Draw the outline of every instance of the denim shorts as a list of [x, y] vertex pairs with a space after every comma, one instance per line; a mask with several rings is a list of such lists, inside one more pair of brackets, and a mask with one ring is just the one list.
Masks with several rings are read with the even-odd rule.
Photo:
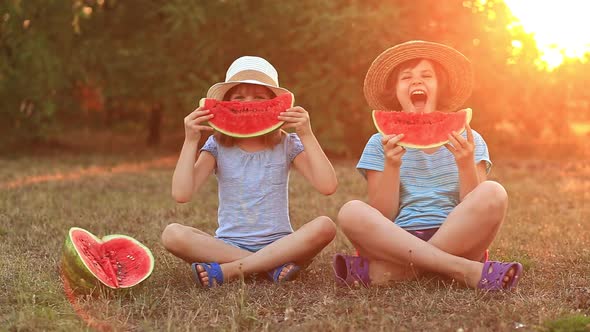
[[269, 244], [259, 245], [246, 245], [233, 242], [231, 240], [224, 238], [217, 238], [225, 243], [240, 249], [245, 250], [251, 252], [256, 252], [263, 248], [267, 246]]

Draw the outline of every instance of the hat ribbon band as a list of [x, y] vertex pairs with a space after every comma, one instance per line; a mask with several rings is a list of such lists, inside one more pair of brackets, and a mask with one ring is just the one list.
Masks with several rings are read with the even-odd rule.
[[255, 70], [245, 70], [237, 73], [228, 79], [227, 78], [226, 82], [230, 82], [250, 80], [256, 80], [271, 86], [278, 87], [278, 83], [273, 80], [272, 78], [265, 74]]

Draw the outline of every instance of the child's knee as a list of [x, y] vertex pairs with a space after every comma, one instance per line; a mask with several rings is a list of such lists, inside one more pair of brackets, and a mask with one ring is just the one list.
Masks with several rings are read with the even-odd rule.
[[358, 218], [359, 211], [367, 204], [359, 200], [353, 200], [344, 204], [339, 211], [337, 218], [337, 221], [340, 227], [345, 228], [351, 226]]
[[336, 237], [336, 224], [328, 217], [323, 216], [319, 218], [321, 221], [320, 234], [322, 234], [322, 238], [330, 242]]
[[486, 198], [485, 200], [489, 206], [490, 209], [493, 210], [504, 211], [507, 206], [508, 202], [508, 195], [505, 189], [502, 185], [497, 182], [493, 181], [485, 181], [480, 184], [481, 188], [479, 189], [482, 191]]
[[180, 224], [176, 223], [172, 223], [167, 225], [162, 233], [161, 238], [162, 243], [167, 250], [171, 250], [174, 246], [178, 244], [180, 238], [183, 231], [184, 226]]
[[327, 216], [322, 216], [317, 218], [317, 237], [324, 242], [330, 243], [335, 237], [337, 232], [335, 223]]

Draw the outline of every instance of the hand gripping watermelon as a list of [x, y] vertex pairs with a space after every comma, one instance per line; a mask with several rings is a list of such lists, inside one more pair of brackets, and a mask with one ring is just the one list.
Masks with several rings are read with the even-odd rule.
[[453, 130], [461, 134], [465, 129], [465, 125], [471, 122], [472, 115], [472, 111], [469, 107], [459, 111], [450, 113], [444, 112], [420, 113], [413, 113], [394, 111], [387, 111], [373, 110], [372, 114], [374, 123], [378, 131], [383, 135], [396, 134], [404, 134], [404, 136], [398, 145], [410, 148], [424, 149], [441, 146], [449, 142], [448, 136]]
[[154, 267], [154, 259], [150, 250], [138, 241], [126, 235], [109, 235], [100, 239], [91, 233], [81, 228], [72, 227], [65, 241], [62, 258], [62, 271], [74, 291], [88, 292], [101, 285], [113, 289], [131, 288], [149, 277]]
[[294, 97], [291, 93], [286, 93], [269, 100], [255, 101], [220, 101], [215, 99], [207, 98], [201, 99], [199, 105], [206, 109], [210, 110], [214, 116], [209, 122], [210, 126], [220, 132], [229, 136], [241, 138], [261, 136], [281, 127], [284, 122], [277, 119], [280, 113], [292, 107], [294, 103]]

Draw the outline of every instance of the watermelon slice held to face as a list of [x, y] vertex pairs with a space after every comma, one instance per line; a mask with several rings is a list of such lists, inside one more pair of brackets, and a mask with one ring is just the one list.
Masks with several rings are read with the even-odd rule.
[[278, 120], [279, 113], [293, 107], [294, 99], [293, 95], [289, 93], [284, 93], [272, 99], [257, 101], [221, 101], [209, 98], [202, 98], [199, 105], [208, 110], [215, 116], [209, 120], [209, 125], [218, 131], [226, 135], [239, 138], [254, 137], [264, 135], [277, 129], [282, 126], [284, 122]]
[[114, 289], [129, 288], [138, 284], [149, 277], [154, 267], [154, 259], [150, 250], [138, 241], [129, 236], [116, 234], [106, 236], [100, 239], [91, 233], [81, 228], [73, 227], [69, 230], [64, 246], [62, 258], [62, 270], [64, 275], [75, 290], [87, 291], [101, 285]]
[[461, 133], [465, 130], [465, 125], [471, 122], [472, 115], [472, 111], [469, 107], [459, 111], [450, 113], [442, 112], [420, 113], [414, 113], [394, 111], [387, 111], [373, 110], [372, 114], [374, 123], [378, 131], [383, 135], [398, 134], [404, 134], [404, 138], [397, 144], [404, 147], [422, 149], [437, 147], [445, 144], [449, 142], [448, 135], [454, 131]]

